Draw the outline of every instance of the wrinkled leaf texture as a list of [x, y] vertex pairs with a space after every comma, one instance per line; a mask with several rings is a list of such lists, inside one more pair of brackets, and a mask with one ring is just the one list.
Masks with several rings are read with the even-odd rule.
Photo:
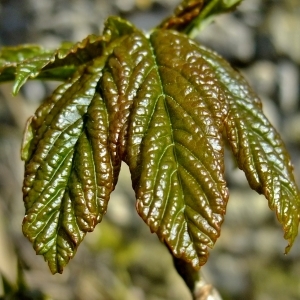
[[212, 22], [216, 15], [234, 10], [241, 2], [243, 0], [183, 0], [176, 8], [171, 16], [165, 19], [157, 28], [171, 29], [183, 32], [189, 36], [193, 37], [200, 31], [210, 23]]
[[278, 134], [263, 114], [260, 101], [240, 74], [215, 53], [195, 43], [182, 34], [168, 29], [155, 29], [148, 37], [120, 18], [109, 18], [102, 37], [94, 38], [98, 45], [85, 41], [74, 47], [61, 57], [56, 53], [46, 64], [31, 71], [24, 71], [24, 65], [32, 63], [32, 58], [14, 64], [15, 68], [17, 85], [25, 78], [41, 76], [45, 70], [72, 64], [75, 71], [38, 109], [33, 117], [29, 120], [24, 140], [22, 157], [25, 161], [25, 176], [23, 189], [26, 214], [23, 223], [23, 231], [32, 243], [37, 253], [44, 255], [52, 272], [62, 272], [64, 267], [73, 256], [86, 233], [92, 231], [105, 214], [110, 195], [116, 184], [122, 159], [129, 165], [137, 201], [136, 210], [150, 228], [168, 247], [174, 256], [187, 262], [197, 269], [208, 260], [208, 247], [212, 248], [219, 236], [226, 209], [228, 192], [224, 176], [224, 132], [239, 166], [245, 173], [251, 187], [266, 196], [271, 209], [275, 210], [279, 221], [283, 226], [289, 249], [297, 235], [299, 219], [299, 193], [294, 181], [290, 159]]
[[131, 25], [124, 20], [116, 18], [109, 18], [106, 23], [106, 28], [102, 36], [90, 35], [82, 41], [75, 44], [65, 42], [56, 50], [48, 50], [36, 45], [24, 45], [12, 47], [3, 47], [0, 51], [0, 82], [15, 80], [13, 89], [13, 93], [17, 94], [20, 89], [28, 79], [66, 80], [73, 75], [79, 66], [89, 62], [96, 57], [102, 55], [103, 47], [110, 41], [129, 32], [133, 29]]

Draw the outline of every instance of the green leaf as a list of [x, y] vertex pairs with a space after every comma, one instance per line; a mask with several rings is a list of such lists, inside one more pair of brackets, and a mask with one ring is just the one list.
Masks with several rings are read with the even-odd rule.
[[58, 49], [50, 53], [49, 51], [42, 55], [35, 56], [31, 59], [27, 59], [19, 63], [16, 68], [16, 78], [13, 90], [14, 94], [16, 94], [24, 83], [30, 78], [36, 78], [58, 80], [66, 80], [74, 73], [77, 67], [85, 63], [102, 54], [105, 41], [103, 36], [90, 35], [82, 41], [70, 47], [70, 43], [65, 43]]
[[110, 41], [114, 41], [114, 40], [136, 32], [140, 31], [129, 22], [128, 21], [121, 18], [120, 17], [112, 16], [107, 19], [104, 25], [104, 30], [102, 35], [107, 36]]
[[51, 114], [53, 108], [56, 103], [61, 100], [62, 97], [65, 93], [72, 85], [78, 81], [81, 75], [80, 76], [80, 69], [70, 80], [60, 86], [46, 99], [43, 102], [38, 108], [34, 116], [29, 118], [27, 122], [23, 139], [22, 147], [21, 152], [21, 157], [26, 163], [31, 159], [32, 155], [45, 132], [49, 127], [53, 118]]
[[18, 63], [23, 61], [45, 53], [46, 50], [41, 47], [37, 45], [33, 45], [25, 44], [26, 45], [16, 46], [10, 46], [1, 48], [0, 55], [0, 68], [2, 68], [7, 65], [12, 65], [16, 66], [17, 64]]
[[216, 15], [228, 12], [233, 10], [240, 4], [242, 0], [183, 0], [176, 8], [171, 16], [165, 19], [158, 27], [164, 29], [171, 29], [183, 32], [190, 36], [190, 37], [194, 37], [210, 23], [213, 21]]
[[197, 18], [196, 18], [188, 25], [184, 31], [187, 34], [191, 37], [194, 37], [209, 24], [213, 21], [215, 17], [219, 14], [225, 13], [233, 10], [240, 4], [242, 0], [207, 0], [203, 1], [205, 2], [201, 11]]
[[292, 166], [289, 155], [280, 136], [270, 123], [263, 113], [261, 102], [245, 80], [237, 71], [233, 70], [227, 62], [214, 53], [206, 49], [202, 48], [203, 56], [214, 69], [222, 88], [225, 92], [229, 108], [229, 113], [225, 121], [227, 136], [232, 150], [237, 160], [238, 165], [245, 173], [250, 186], [259, 193], [264, 194], [268, 201], [270, 208], [275, 211], [278, 219], [282, 225], [284, 230], [284, 237], [288, 242], [285, 252], [289, 251], [298, 233], [300, 202], [300, 195], [294, 179]]
[[25, 161], [29, 160], [30, 152], [31, 143], [34, 137], [34, 132], [31, 122], [32, 124], [33, 117], [30, 117], [27, 121], [26, 123], [25, 130], [23, 137], [21, 149], [21, 159]]
[[124, 24], [117, 19], [111, 19], [107, 27], [108, 34], [113, 34], [114, 38], [105, 48], [101, 49], [101, 55], [84, 65], [80, 66], [74, 75], [64, 84], [58, 87], [51, 96], [46, 99], [29, 121], [23, 144], [22, 156], [25, 161], [25, 175], [23, 187], [23, 191], [26, 213], [23, 223], [23, 231], [26, 237], [32, 242], [37, 254], [43, 255], [53, 273], [62, 272], [64, 267], [75, 254], [78, 246], [87, 232], [93, 231], [96, 224], [100, 222], [106, 211], [110, 194], [116, 184], [121, 160], [116, 161], [111, 149], [111, 142], [109, 138], [110, 126], [105, 103], [98, 88], [99, 83], [109, 56], [116, 53], [117, 46], [126, 42], [127, 35], [117, 38], [117, 32], [124, 32], [129, 31], [128, 24]]
[[16, 68], [22, 61], [34, 58], [34, 57], [39, 56], [46, 55], [50, 53], [41, 47], [36, 45], [24, 45], [20, 46], [10, 47], [5, 47], [1, 48], [0, 53], [0, 82], [11, 81], [15, 79], [15, 74]]
[[[33, 78], [38, 76], [41, 68], [54, 58], [53, 57], [56, 51], [50, 50], [45, 49], [39, 46], [31, 45], [22, 45], [24, 46], [8, 47], [2, 47], [0, 54], [0, 82], [14, 80], [19, 77], [20, 85], [22, 85], [29, 77]], [[70, 44], [65, 43], [60, 47], [60, 51], [63, 51], [65, 48], [70, 49]], [[62, 74], [60, 74], [58, 78], [66, 79], [67, 77]], [[15, 86], [15, 94], [20, 87], [16, 88]], [[55, 76], [54, 79], [58, 79]]]
[[[131, 110], [126, 158], [129, 165], [137, 200], [137, 211], [148, 225], [152, 232], [156, 232], [160, 239], [165, 242], [175, 256], [189, 262], [197, 269], [206, 262], [208, 255], [207, 247], [212, 247], [220, 233], [220, 227], [223, 220], [228, 194], [224, 178], [223, 145], [222, 136], [223, 122], [227, 113], [225, 98], [212, 69], [201, 57], [200, 49], [192, 44], [187, 37], [165, 30], [157, 30], [150, 37], [149, 42], [144, 38], [139, 38], [139, 45], [144, 45], [146, 58], [140, 60], [137, 66], [139, 73], [138, 92]], [[136, 73], [132, 73], [131, 81]]]
[[65, 80], [72, 76], [78, 67], [104, 54], [105, 47], [111, 42], [120, 37], [133, 32], [137, 30], [130, 23], [117, 17], [110, 17], [106, 22], [104, 32], [102, 36], [90, 35], [83, 40], [74, 45], [65, 42], [56, 50], [46, 50], [39, 46], [29, 45], [13, 47], [3, 47], [0, 53], [0, 82], [15, 80], [13, 89], [13, 93], [17, 94], [20, 88], [25, 84], [28, 79], [35, 79], [35, 78], [51, 80]]
[[[23, 223], [23, 232], [33, 244], [37, 254], [43, 254], [52, 272], [62, 272], [63, 268], [74, 255], [86, 232], [92, 230], [101, 217], [98, 206], [89, 200], [97, 191], [92, 151], [83, 130], [84, 124], [84, 119], [95, 93], [96, 86], [99, 80], [105, 60], [101, 58], [81, 70], [81, 76], [76, 76], [74, 80], [59, 89], [54, 95], [60, 95], [50, 105], [48, 100], [48, 114], [43, 115], [39, 112], [35, 117], [37, 120], [33, 126], [39, 125], [40, 119], [44, 117], [43, 123], [37, 130], [32, 142], [35, 146], [30, 157], [25, 166], [25, 175], [23, 189], [26, 214]], [[81, 167], [81, 174], [77, 169]], [[89, 181], [90, 188], [86, 186]]]

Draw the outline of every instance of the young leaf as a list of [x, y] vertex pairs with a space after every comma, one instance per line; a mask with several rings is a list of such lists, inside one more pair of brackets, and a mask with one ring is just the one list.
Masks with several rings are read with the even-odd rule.
[[[103, 66], [103, 59], [97, 59], [93, 66], [86, 67], [82, 70], [82, 75], [65, 88], [59, 88], [63, 93], [55, 93], [61, 97], [53, 106], [45, 117], [42, 130], [37, 134], [33, 140], [36, 146], [25, 166], [25, 176], [23, 189], [26, 214], [23, 223], [23, 232], [33, 244], [37, 254], [43, 254], [52, 272], [62, 272], [63, 268], [74, 255], [79, 244], [87, 231], [91, 231], [101, 217], [95, 209], [96, 205], [90, 203], [88, 198], [92, 193], [96, 194], [95, 177], [92, 159], [91, 148], [83, 131], [84, 122], [83, 118], [95, 94], [96, 85], [99, 80]], [[84, 177], [78, 175], [78, 168], [83, 168]], [[90, 189], [86, 186], [89, 181]]]
[[263, 113], [261, 102], [249, 86], [245, 80], [237, 71], [233, 70], [227, 62], [214, 53], [206, 49], [202, 48], [203, 57], [209, 62], [220, 82], [225, 93], [229, 108], [229, 112], [225, 122], [228, 139], [233, 152], [237, 160], [238, 165], [245, 173], [250, 186], [259, 193], [264, 194], [269, 203], [269, 207], [276, 212], [277, 218], [282, 225], [284, 230], [284, 237], [288, 242], [285, 252], [287, 253], [291, 247], [298, 233], [300, 201], [300, 196], [294, 179], [292, 166], [289, 155], [280, 136], [267, 119]]
[[137, 31], [137, 34], [129, 35], [120, 45], [116, 46], [112, 54], [108, 59], [106, 67], [103, 72], [103, 76], [101, 80], [100, 85], [107, 109], [108, 113], [110, 134], [110, 150], [115, 162], [114, 168], [116, 173], [118, 173], [121, 165], [121, 160], [124, 159], [125, 151], [127, 140], [127, 130], [129, 121], [128, 119], [133, 101], [142, 81], [145, 70], [151, 66], [148, 58], [149, 54], [148, 50], [144, 43], [146, 39], [143, 34]]
[[171, 16], [165, 19], [158, 27], [164, 29], [172, 29], [183, 32], [192, 37], [193, 37], [205, 27], [214, 20], [215, 16], [219, 14], [227, 12], [233, 10], [240, 4], [242, 0], [183, 0], [176, 8]]
[[158, 27], [164, 29], [171, 29], [179, 31], [183, 31], [194, 19], [198, 17], [201, 10], [203, 6], [205, 1], [203, 0], [184, 0], [178, 5], [174, 11], [173, 15], [169, 17], [161, 23]]
[[14, 94], [18, 93], [19, 89], [24, 85], [27, 80], [35, 78], [53, 80], [65, 80], [72, 76], [78, 67], [102, 55], [105, 48], [109, 43], [120, 37], [133, 32], [136, 30], [130, 23], [117, 17], [111, 17], [106, 21], [104, 32], [102, 36], [90, 35], [80, 42], [73, 45], [69, 43], [64, 43], [56, 50], [46, 50], [41, 47], [28, 45], [16, 47], [10, 47], [2, 48], [0, 55], [0, 82], [3, 81], [15, 80], [13, 91]]
[[216, 16], [216, 15], [224, 13], [230, 11], [234, 10], [241, 2], [243, 0], [204, 0], [204, 4], [199, 15], [192, 20], [184, 30], [184, 34], [185, 33], [191, 37], [195, 37], [197, 33], [204, 29], [207, 25], [213, 21]]
[[23, 223], [23, 232], [33, 244], [37, 254], [42, 254], [47, 261], [52, 272], [62, 272], [64, 267], [75, 254], [77, 248], [87, 232], [92, 231], [101, 220], [106, 211], [110, 194], [116, 184], [119, 168], [113, 168], [121, 161], [116, 162], [111, 150], [109, 120], [105, 103], [97, 88], [108, 58], [121, 43], [126, 44], [126, 35], [117, 38], [118, 32], [126, 32], [129, 28], [117, 19], [111, 19], [108, 28], [115, 38], [101, 50], [102, 55], [79, 68], [72, 78], [62, 85], [43, 103], [29, 122], [27, 133], [24, 140], [22, 157], [26, 160], [23, 190], [26, 213]]
[[37, 45], [23, 45], [21, 46], [9, 47], [5, 47], [1, 48], [0, 55], [0, 82], [11, 81], [15, 79], [15, 71], [18, 64], [25, 60], [31, 59], [37, 56], [45, 55], [50, 53], [50, 52]]
[[150, 39], [140, 38], [139, 44], [144, 46], [147, 59], [140, 64], [139, 87], [131, 112], [128, 133], [126, 160], [129, 165], [137, 200], [137, 211], [148, 225], [152, 232], [156, 232], [160, 239], [166, 243], [174, 255], [190, 263], [197, 269], [206, 262], [208, 254], [207, 246], [212, 247], [220, 233], [220, 227], [223, 220], [228, 194], [224, 177], [223, 144], [222, 140], [223, 122], [227, 112], [225, 97], [211, 68], [201, 57], [198, 48], [192, 45], [186, 37], [167, 30], [157, 30], [151, 34]]
[[25, 161], [27, 161], [29, 158], [30, 157], [31, 143], [34, 137], [34, 130], [32, 126], [32, 123], [33, 117], [30, 117], [27, 121], [25, 127], [25, 131], [23, 137], [21, 148], [21, 159]]
[[24, 83], [30, 78], [36, 78], [58, 80], [66, 80], [74, 73], [77, 67], [102, 54], [105, 38], [101, 36], [90, 35], [82, 41], [70, 47], [70, 45], [65, 43], [58, 49], [51, 52], [47, 51], [47, 52], [29, 59], [27, 59], [17, 64], [16, 71], [15, 69], [16, 77], [15, 84], [13, 90], [14, 94], [16, 94]]
[[63, 53], [70, 48], [70, 43], [63, 43], [58, 51], [48, 50], [38, 46], [32, 45], [28, 45], [12, 47], [5, 47], [1, 49], [0, 56], [0, 82], [13, 80], [17, 80], [14, 89], [14, 93], [17, 93], [20, 87], [25, 83], [28, 78], [44, 78], [57, 80], [66, 79], [74, 73], [74, 67], [68, 67], [65, 65], [58, 73], [58, 70], [54, 71], [53, 74], [49, 71], [42, 75], [41, 73], [41, 69], [48, 64], [55, 58], [56, 52], [61, 52]]

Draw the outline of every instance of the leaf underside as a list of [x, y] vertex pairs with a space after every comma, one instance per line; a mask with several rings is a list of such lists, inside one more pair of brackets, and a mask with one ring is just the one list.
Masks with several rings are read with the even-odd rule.
[[[260, 101], [239, 73], [234, 70], [214, 52], [196, 44], [184, 35], [167, 29], [156, 29], [147, 37], [128, 23], [118, 18], [109, 18], [103, 36], [92, 38], [99, 43], [94, 50], [92, 42], [85, 42], [59, 60], [57, 52], [52, 65], [53, 69], [66, 65], [81, 53], [90, 53], [75, 66], [71, 77], [45, 100], [28, 123], [22, 147], [22, 156], [25, 161], [25, 176], [23, 189], [26, 214], [23, 224], [23, 231], [32, 243], [37, 253], [44, 255], [53, 273], [60, 272], [73, 256], [86, 233], [92, 231], [105, 214], [110, 195], [115, 186], [122, 160], [129, 165], [137, 201], [136, 210], [150, 228], [168, 247], [174, 256], [185, 261], [197, 269], [207, 261], [209, 248], [213, 247], [220, 233], [228, 199], [228, 192], [224, 176], [224, 131], [240, 168], [245, 172], [251, 187], [266, 196], [271, 209], [276, 211], [277, 217], [283, 227], [289, 250], [297, 234], [299, 219], [299, 193], [294, 181], [290, 160], [280, 137], [263, 114]], [[49, 64], [26, 75], [16, 68], [17, 76], [38, 77], [48, 68]]]

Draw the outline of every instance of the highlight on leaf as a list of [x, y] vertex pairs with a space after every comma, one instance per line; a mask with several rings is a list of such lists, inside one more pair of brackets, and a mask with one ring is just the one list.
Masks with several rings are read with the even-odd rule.
[[[118, 171], [114, 168], [116, 160], [111, 151], [109, 129], [109, 120], [104, 99], [100, 96], [101, 91], [99, 84], [109, 57], [116, 51], [117, 46], [123, 43], [126, 38], [126, 34], [118, 39], [116, 26], [122, 26], [122, 22], [118, 19], [109, 21], [109, 32], [114, 34], [114, 38], [101, 50], [101, 54], [79, 67], [72, 77], [53, 92], [38, 109], [33, 117], [29, 120], [22, 147], [22, 156], [25, 161], [25, 174], [23, 187], [24, 201], [26, 213], [23, 223], [23, 232], [33, 244], [37, 254], [42, 254], [48, 262], [50, 269], [53, 273], [62, 272], [64, 267], [75, 254], [78, 247], [87, 232], [93, 231], [96, 224], [100, 222], [106, 211], [109, 197], [117, 181]], [[129, 26], [125, 27], [124, 32], [129, 31]]]
[[17, 94], [20, 89], [28, 79], [60, 80], [61, 81], [66, 80], [73, 75], [78, 67], [89, 62], [94, 58], [103, 55], [104, 48], [111, 42], [122, 35], [128, 34], [136, 30], [130, 23], [117, 17], [112, 17], [107, 20], [105, 26], [103, 36], [90, 35], [80, 42], [75, 44], [64, 42], [57, 50], [51, 50], [45, 49], [39, 46], [31, 45], [12, 47], [5, 47], [0, 50], [0, 82], [15, 80], [13, 89], [13, 93]]
[[21, 45], [23, 46], [5, 47], [1, 48], [0, 53], [0, 82], [3, 82], [15, 80], [15, 74], [17, 66], [26, 60], [30, 60], [40, 56], [46, 55], [50, 55], [51, 51], [47, 51], [40, 46], [34, 45]]
[[16, 76], [13, 91], [15, 95], [22, 86], [29, 78], [31, 79], [35, 78], [57, 80], [66, 80], [74, 73], [77, 67], [100, 55], [103, 49], [104, 38], [101, 36], [90, 35], [81, 42], [71, 46], [70, 43], [63, 43], [59, 49], [53, 51], [45, 50], [39, 55], [25, 59], [17, 63], [15, 72]]
[[268, 201], [270, 209], [275, 210], [278, 220], [284, 228], [284, 237], [288, 242], [285, 252], [288, 253], [294, 241], [298, 234], [299, 221], [300, 201], [299, 191], [296, 185], [293, 173], [293, 169], [289, 155], [280, 136], [264, 115], [262, 109], [262, 105], [260, 100], [255, 94], [243, 77], [236, 71], [231, 68], [227, 62], [211, 51], [203, 48], [203, 56], [214, 69], [215, 73], [219, 80], [226, 95], [229, 107], [229, 113], [225, 122], [227, 137], [233, 153], [236, 156], [238, 167], [244, 171], [251, 188], [264, 195]]
[[[88, 159], [86, 153], [83, 157], [78, 154], [78, 148], [86, 150], [83, 145], [84, 141], [83, 128], [83, 117], [93, 97], [95, 88], [99, 77], [99, 73], [92, 75], [84, 74], [79, 78], [61, 94], [61, 98], [53, 106], [49, 113], [43, 117], [45, 126], [40, 127], [32, 142], [36, 145], [25, 167], [25, 174], [23, 190], [26, 213], [23, 224], [23, 232], [34, 244], [34, 248], [38, 254], [43, 254], [52, 272], [62, 272], [63, 267], [74, 254], [86, 231], [81, 227], [76, 215], [84, 213], [87, 208], [79, 184], [83, 182], [76, 183], [80, 180], [76, 176], [76, 168], [73, 164], [83, 165], [92, 169], [92, 167], [87, 165]], [[76, 206], [76, 202], [84, 202], [80, 205]], [[92, 177], [92, 175], [85, 172], [86, 176]], [[75, 203], [71, 203], [74, 198]]]
[[212, 247], [220, 233], [220, 229], [225, 211], [228, 195], [224, 177], [222, 137], [223, 121], [226, 115], [226, 106], [223, 92], [219, 89], [217, 80], [207, 64], [191, 47], [187, 38], [165, 30], [156, 30], [151, 34], [150, 39], [147, 43], [152, 60], [145, 74], [130, 117], [131, 121], [128, 133], [128, 162], [133, 179], [133, 186], [136, 192], [138, 212], [150, 228], [152, 232], [156, 232], [159, 238], [167, 244], [173, 254], [198, 268], [206, 262], [208, 255], [207, 246]]

